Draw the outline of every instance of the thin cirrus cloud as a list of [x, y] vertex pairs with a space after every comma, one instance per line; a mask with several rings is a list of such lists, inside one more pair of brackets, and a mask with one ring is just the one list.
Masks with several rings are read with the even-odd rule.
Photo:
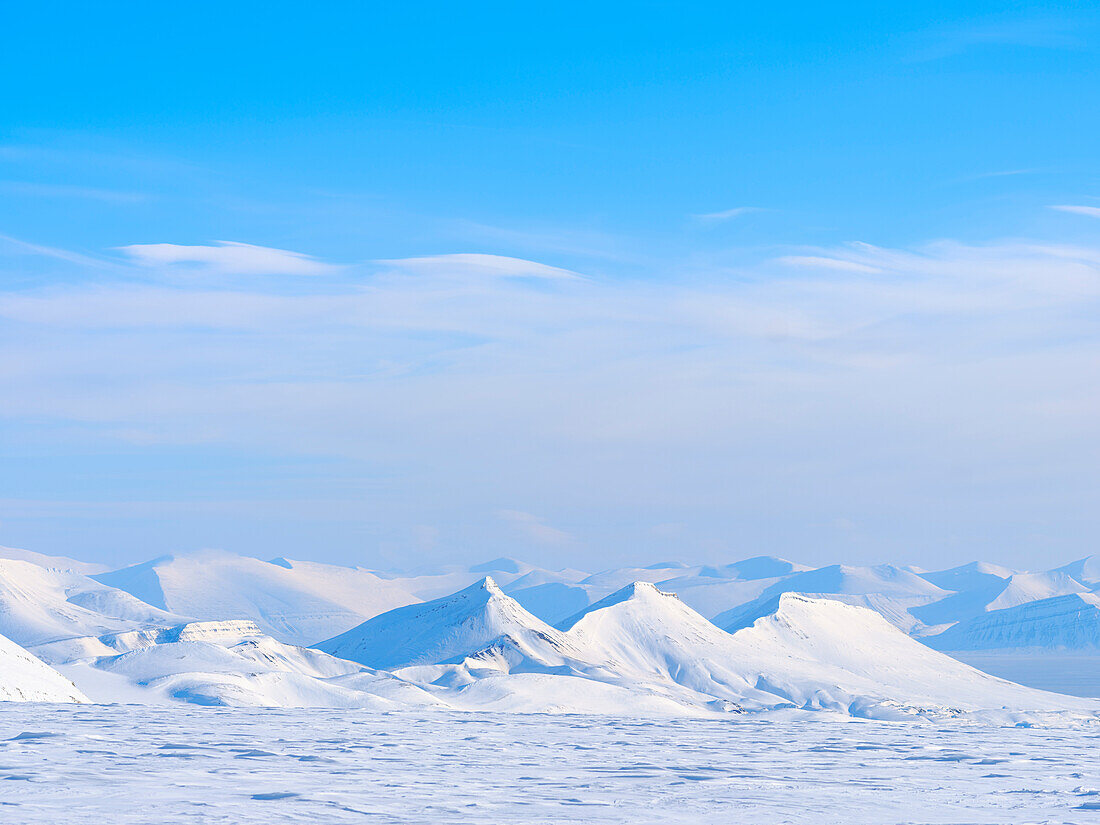
[[941, 27], [923, 32], [912, 41], [917, 48], [909, 57], [910, 61], [921, 62], [941, 59], [965, 53], [974, 49], [1016, 47], [1061, 50], [1081, 48], [1083, 42], [1079, 33], [1080, 25], [1073, 20], [1054, 17], [1034, 17], [1029, 19], [994, 19], [961, 25]]
[[764, 211], [762, 207], [743, 206], [710, 213], [697, 214], [692, 216], [696, 220], [706, 223], [715, 223], [727, 221], [747, 215]]
[[107, 203], [130, 204], [143, 202], [149, 199], [145, 193], [112, 190], [92, 187], [19, 181], [1, 181], [0, 189], [12, 194], [33, 197], [64, 198], [76, 198], [99, 201]]
[[[356, 280], [318, 279], [289, 295], [272, 279], [247, 280], [228, 291], [185, 279], [151, 285], [123, 276], [113, 283], [73, 261], [74, 276], [59, 284], [0, 288], [0, 318], [12, 333], [0, 340], [0, 364], [6, 384], [0, 407], [14, 437], [29, 443], [76, 432], [96, 443], [236, 448], [279, 458], [336, 457], [372, 478], [371, 517], [408, 537], [409, 524], [438, 525], [445, 537], [479, 513], [487, 532], [567, 556], [588, 545], [618, 513], [656, 511], [662, 522], [705, 523], [724, 530], [773, 523], [758, 514], [790, 491], [792, 478], [812, 494], [815, 524], [841, 511], [862, 525], [882, 512], [919, 527], [931, 503], [951, 498], [972, 506], [965, 518], [1000, 540], [1005, 507], [1024, 512], [1043, 494], [1042, 517], [1054, 524], [1082, 508], [1071, 484], [1051, 491], [1038, 482], [1057, 473], [1092, 474], [1098, 449], [1100, 248], [1015, 241], [978, 246], [943, 241], [914, 248], [885, 248], [861, 244], [793, 249], [790, 262], [745, 265], [733, 279], [723, 267], [691, 279], [567, 278], [549, 282], [528, 276], [547, 265], [491, 256], [434, 256], [389, 264]], [[882, 482], [880, 467], [911, 467], [905, 489]], [[568, 533], [539, 516], [548, 501], [570, 519]], [[973, 493], [976, 477], [996, 493], [996, 506]], [[457, 262], [482, 274], [452, 278]], [[1007, 476], [1021, 479], [1008, 493], [998, 485]], [[292, 499], [295, 480], [276, 481]], [[972, 474], [959, 474], [959, 455]]]
[[339, 268], [302, 253], [230, 241], [217, 241], [212, 245], [182, 245], [167, 243], [127, 245], [118, 249], [141, 265], [155, 267], [190, 266], [215, 274], [312, 276], [326, 274]]
[[775, 261], [783, 265], [792, 267], [830, 270], [844, 272], [873, 274], [882, 272], [881, 268], [849, 259], [812, 255], [779, 256]]
[[520, 258], [479, 253], [456, 253], [430, 256], [377, 260], [377, 264], [409, 272], [445, 276], [493, 278], [531, 278], [556, 280], [577, 280], [583, 277], [572, 271]]
[[1077, 205], [1052, 205], [1049, 208], [1059, 211], [1086, 216], [1091, 217], [1100, 218], [1100, 207]]

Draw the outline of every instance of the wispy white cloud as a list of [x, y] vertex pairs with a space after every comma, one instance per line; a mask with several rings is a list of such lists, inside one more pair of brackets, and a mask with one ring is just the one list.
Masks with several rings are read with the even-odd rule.
[[525, 254], [545, 254], [578, 256], [589, 259], [644, 262], [645, 256], [640, 253], [631, 238], [618, 236], [598, 229], [554, 225], [516, 226], [501, 226], [462, 219], [446, 222], [443, 227], [447, 235], [461, 240], [467, 246], [472, 239], [493, 247], [520, 250]]
[[0, 190], [14, 194], [38, 197], [78, 198], [109, 203], [138, 203], [148, 200], [148, 196], [142, 193], [121, 191], [90, 187], [45, 183], [14, 181], [0, 181]]
[[1100, 218], [1100, 207], [1080, 205], [1053, 205], [1048, 208], [1060, 211], [1091, 217]]
[[[532, 514], [546, 500], [568, 516], [576, 547], [591, 545], [593, 530], [614, 531], [607, 513], [646, 514], [620, 522], [748, 523], [798, 489], [818, 525], [843, 512], [873, 535], [876, 521], [893, 515], [918, 529], [922, 512], [984, 484], [990, 496], [1025, 510], [1042, 485], [1020, 483], [1018, 496], [1002, 495], [1009, 478], [1091, 477], [1100, 448], [1095, 422], [1100, 403], [1100, 247], [1008, 241], [980, 246], [945, 241], [905, 250], [861, 244], [791, 250], [789, 257], [828, 260], [825, 266], [775, 260], [695, 277], [637, 280], [524, 275], [541, 264], [506, 259], [476, 276], [456, 275], [448, 255], [419, 266], [369, 265], [351, 279], [315, 278], [291, 295], [263, 278], [220, 291], [182, 279], [158, 284], [94, 275], [44, 287], [1, 290], [0, 414], [17, 437], [56, 437], [54, 427], [81, 434], [82, 444], [193, 445], [270, 455], [335, 457], [371, 468], [370, 506], [408, 511], [408, 524], [446, 525], [446, 544], [475, 511], [510, 538], [517, 531], [540, 543], [569, 542], [564, 531]], [[1051, 491], [1074, 502], [1071, 484]]]
[[485, 278], [499, 278], [579, 279], [579, 274], [568, 270], [518, 258], [490, 254], [470, 253], [457, 253], [399, 259], [381, 260], [376, 262], [398, 269], [441, 276]]
[[337, 267], [301, 253], [237, 242], [216, 241], [214, 245], [181, 245], [168, 243], [148, 244], [137, 244], [120, 247], [121, 251], [142, 265], [160, 267], [179, 265], [196, 266], [208, 272], [222, 274], [263, 275], [320, 275], [335, 271]]
[[942, 26], [921, 33], [916, 39], [918, 43], [911, 59], [917, 61], [927, 61], [949, 57], [982, 47], [1021, 47], [1063, 50], [1079, 49], [1084, 42], [1080, 33], [1080, 26], [1073, 19], [1050, 16], [1022, 18], [1018, 17], [969, 21], [962, 24]]
[[749, 214], [765, 211], [762, 207], [742, 206], [728, 209], [716, 212], [700, 214], [696, 214], [691, 217], [702, 222], [713, 223], [725, 221], [740, 217]]
[[877, 273], [883, 271], [875, 266], [857, 261], [843, 258], [812, 255], [789, 255], [776, 258], [776, 262], [787, 266], [816, 269], [820, 269], [858, 273]]
[[5, 246], [21, 253], [48, 258], [84, 267], [99, 269], [112, 267], [111, 263], [64, 249], [28, 242], [11, 236], [0, 234], [0, 248]]

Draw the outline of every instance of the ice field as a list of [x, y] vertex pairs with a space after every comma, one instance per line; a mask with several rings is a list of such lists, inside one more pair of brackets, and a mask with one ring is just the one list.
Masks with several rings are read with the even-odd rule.
[[702, 823], [741, 822], [798, 823], [1084, 823], [1100, 821], [1100, 724], [1022, 727], [948, 722], [875, 722], [824, 717], [714, 720], [491, 714], [68, 705], [0, 704], [0, 821], [7, 823], [504, 823]]

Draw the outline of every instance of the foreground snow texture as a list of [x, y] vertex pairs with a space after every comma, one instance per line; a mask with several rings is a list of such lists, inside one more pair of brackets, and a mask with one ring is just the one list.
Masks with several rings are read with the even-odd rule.
[[1094, 725], [1030, 728], [840, 720], [653, 720], [566, 716], [310, 711], [0, 704], [0, 822], [31, 823], [347, 823], [370, 821], [401, 823], [694, 823], [707, 822], [806, 823], [1080, 823], [1100, 820], [1100, 728]]

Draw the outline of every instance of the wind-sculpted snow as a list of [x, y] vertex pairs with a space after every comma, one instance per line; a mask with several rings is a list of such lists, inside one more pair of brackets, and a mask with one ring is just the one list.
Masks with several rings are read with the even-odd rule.
[[0, 719], [0, 821], [29, 825], [172, 825], [314, 823], [341, 825], [376, 822], [398, 825], [542, 825], [577, 821], [594, 825], [749, 823], [880, 825], [884, 823], [973, 823], [980, 825], [1094, 822], [1100, 809], [1100, 762], [1096, 726], [989, 726], [947, 722], [899, 724], [830, 718], [808, 723], [782, 718], [695, 719], [369, 711], [23, 705], [5, 707]]

